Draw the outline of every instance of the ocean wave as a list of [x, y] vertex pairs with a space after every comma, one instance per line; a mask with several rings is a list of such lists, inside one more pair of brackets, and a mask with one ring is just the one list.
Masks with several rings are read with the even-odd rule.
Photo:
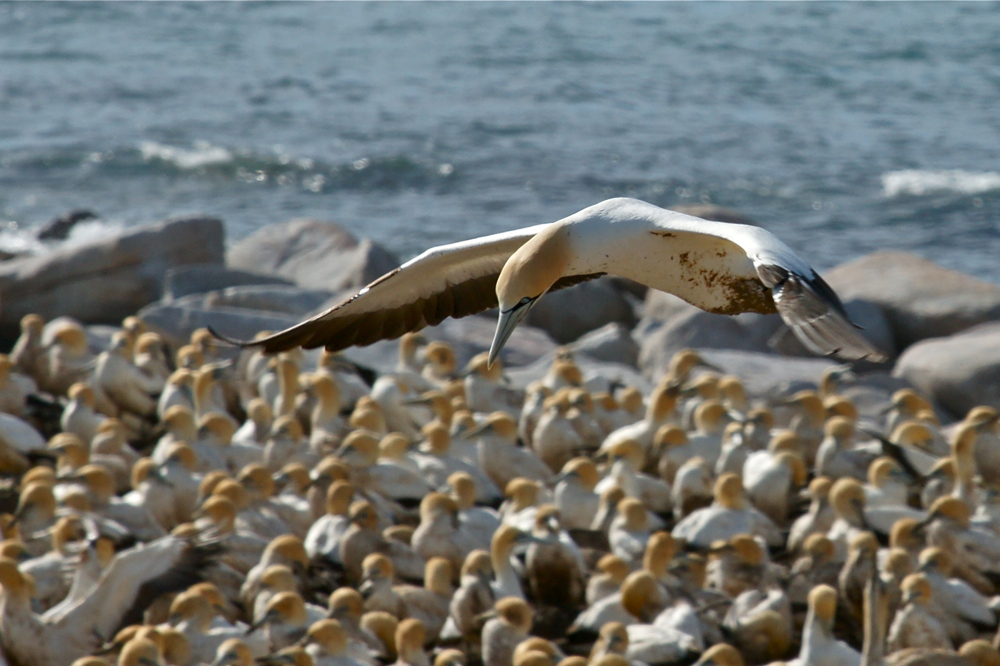
[[22, 227], [16, 224], [10, 224], [0, 228], [0, 253], [23, 256], [35, 256], [44, 254], [58, 247], [67, 247], [85, 244], [121, 234], [125, 227], [122, 222], [97, 219], [80, 222], [73, 226], [65, 240], [43, 241], [37, 237], [38, 229], [34, 227]]
[[976, 172], [960, 170], [901, 170], [886, 173], [881, 176], [884, 195], [889, 198], [901, 196], [921, 196], [929, 194], [950, 193], [973, 195], [1000, 189], [1000, 172]]
[[188, 149], [150, 141], [145, 141], [140, 144], [139, 148], [143, 161], [148, 162], [159, 160], [173, 165], [182, 170], [189, 170], [233, 162], [234, 154], [228, 149], [202, 141], [195, 142], [192, 148]]
[[283, 186], [297, 186], [316, 193], [340, 189], [372, 190], [409, 188], [420, 189], [450, 181], [456, 169], [449, 163], [429, 163], [402, 156], [362, 157], [340, 164], [279, 153], [264, 153], [241, 149], [231, 149], [206, 142], [196, 142], [189, 148], [148, 141], [140, 144], [139, 151], [143, 165], [156, 169], [164, 169], [180, 174], [240, 180], [247, 182]]

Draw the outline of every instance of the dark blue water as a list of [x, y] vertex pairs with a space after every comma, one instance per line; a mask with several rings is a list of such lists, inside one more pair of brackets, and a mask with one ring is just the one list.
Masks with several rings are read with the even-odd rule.
[[125, 225], [194, 210], [220, 215], [232, 240], [274, 221], [305, 215], [335, 220], [408, 256], [433, 243], [554, 220], [609, 196], [632, 195], [664, 206], [706, 201], [734, 208], [776, 232], [821, 269], [880, 248], [907, 248], [953, 267], [1000, 281], [1000, 34], [1000, 5], [955, 3], [873, 4], [520, 4], [283, 4], [16, 3], [0, 5], [0, 219], [10, 226], [31, 227], [71, 208], [91, 207], [112, 224]]

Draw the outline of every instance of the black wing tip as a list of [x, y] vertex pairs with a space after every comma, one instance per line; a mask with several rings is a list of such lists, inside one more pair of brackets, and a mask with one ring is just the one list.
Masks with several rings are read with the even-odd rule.
[[252, 347], [261, 346], [262, 341], [248, 340], [240, 340], [223, 334], [219, 332], [211, 325], [207, 325], [206, 328], [213, 337], [229, 346], [243, 349]]

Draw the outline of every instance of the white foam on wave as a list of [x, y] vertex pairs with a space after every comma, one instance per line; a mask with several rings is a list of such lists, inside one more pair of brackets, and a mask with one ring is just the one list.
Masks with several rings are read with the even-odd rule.
[[950, 192], [971, 195], [1000, 189], [1000, 172], [975, 172], [960, 170], [901, 170], [886, 173], [881, 176], [884, 194], [889, 198], [903, 195], [920, 196], [928, 194]]
[[202, 167], [228, 163], [234, 159], [233, 153], [227, 149], [204, 141], [196, 141], [191, 149], [188, 149], [150, 141], [140, 143], [140, 150], [144, 161], [162, 160], [170, 163], [183, 170], [197, 169]]
[[84, 244], [119, 235], [122, 233], [125, 227], [121, 222], [101, 220], [87, 220], [74, 225], [70, 231], [69, 235], [63, 243], [67, 245], [75, 245]]

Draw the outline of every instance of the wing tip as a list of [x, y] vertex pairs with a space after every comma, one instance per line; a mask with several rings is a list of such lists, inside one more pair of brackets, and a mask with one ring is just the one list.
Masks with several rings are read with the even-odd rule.
[[213, 325], [210, 324], [205, 327], [211, 335], [219, 341], [234, 348], [248, 348], [261, 345], [261, 341], [249, 340], [242, 340], [228, 336], [219, 332]]

